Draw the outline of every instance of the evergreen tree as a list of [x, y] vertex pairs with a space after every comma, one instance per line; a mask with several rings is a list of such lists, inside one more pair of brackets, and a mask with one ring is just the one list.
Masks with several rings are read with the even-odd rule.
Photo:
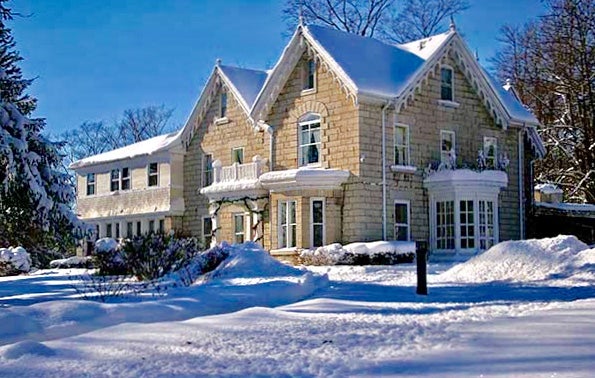
[[31, 250], [63, 247], [74, 242], [74, 232], [82, 230], [82, 224], [75, 216], [70, 206], [75, 197], [74, 190], [66, 173], [60, 172], [62, 158], [59, 152], [60, 144], [51, 142], [41, 134], [45, 125], [45, 120], [28, 118], [35, 107], [36, 101], [25, 92], [32, 80], [22, 79], [22, 73], [17, 64], [22, 59], [15, 49], [15, 43], [10, 30], [6, 26], [6, 22], [12, 19], [11, 11], [6, 5], [8, 0], [0, 0], [0, 246], [13, 245], [21, 245]]

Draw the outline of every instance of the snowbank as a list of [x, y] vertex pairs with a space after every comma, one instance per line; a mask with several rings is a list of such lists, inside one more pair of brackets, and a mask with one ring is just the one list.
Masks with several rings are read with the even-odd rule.
[[335, 265], [340, 264], [349, 265], [392, 264], [411, 261], [415, 252], [415, 242], [395, 241], [377, 241], [373, 242], [357, 242], [342, 246], [339, 242], [311, 250], [305, 250], [300, 253], [300, 257], [303, 263], [307, 265]]
[[0, 261], [5, 261], [11, 263], [14, 267], [16, 269], [22, 272], [29, 272], [32, 264], [30, 255], [24, 248], [19, 246], [20, 247], [0, 248]]
[[595, 253], [591, 250], [587, 250], [588, 246], [573, 236], [560, 236], [554, 238], [536, 239], [520, 241], [511, 241], [499, 243], [482, 254], [452, 268], [439, 276], [439, 281], [460, 282], [481, 282], [504, 281], [518, 282], [541, 281], [551, 279], [562, 279], [584, 274], [586, 269], [589, 269], [589, 262], [595, 261]]
[[92, 265], [91, 257], [88, 256], [84, 257], [77, 256], [73, 256], [68, 258], [63, 259], [59, 259], [50, 261], [49, 267], [52, 269], [61, 269], [82, 268], [90, 268]]
[[348, 244], [343, 247], [346, 251], [358, 254], [366, 254], [370, 255], [373, 254], [390, 252], [391, 253], [402, 254], [415, 253], [415, 242], [409, 241], [376, 241], [374, 242], [359, 242]]

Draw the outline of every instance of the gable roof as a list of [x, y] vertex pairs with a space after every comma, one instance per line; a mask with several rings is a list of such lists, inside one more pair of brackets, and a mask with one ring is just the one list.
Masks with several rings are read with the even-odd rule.
[[222, 74], [229, 82], [236, 94], [238, 98], [247, 111], [250, 110], [257, 96], [269, 75], [266, 71], [256, 70], [224, 65], [217, 65]]
[[136, 143], [107, 152], [85, 158], [71, 163], [69, 167], [71, 169], [78, 169], [89, 166], [117, 161], [146, 155], [150, 155], [167, 150], [178, 145], [180, 132], [174, 132], [155, 137]]

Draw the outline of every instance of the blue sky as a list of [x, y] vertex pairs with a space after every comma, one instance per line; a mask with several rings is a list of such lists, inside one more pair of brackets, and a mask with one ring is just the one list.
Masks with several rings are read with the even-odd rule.
[[[38, 98], [39, 105], [35, 115], [47, 119], [47, 132], [54, 135], [77, 126], [85, 121], [114, 120], [126, 109], [161, 104], [175, 109], [172, 120], [175, 126], [182, 126], [190, 112], [218, 57], [225, 63], [250, 68], [270, 68], [277, 60], [288, 38], [281, 12], [284, 1], [279, 0], [57, 0], [13, 0], [10, 4], [14, 10], [31, 16], [16, 19], [10, 24], [23, 59], [22, 66], [26, 77], [37, 77], [29, 92]], [[498, 30], [503, 23], [522, 23], [543, 12], [541, 0], [470, 0], [471, 8], [456, 19], [457, 27], [473, 50], [477, 49], [483, 64], [494, 54], [497, 44]]]

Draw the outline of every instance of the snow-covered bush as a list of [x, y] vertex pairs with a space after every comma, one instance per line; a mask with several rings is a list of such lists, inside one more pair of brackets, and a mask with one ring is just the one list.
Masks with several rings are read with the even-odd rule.
[[49, 265], [50, 268], [55, 269], [63, 269], [82, 268], [89, 269], [93, 267], [93, 258], [89, 256], [82, 257], [78, 256], [75, 256], [63, 259], [52, 260]]
[[97, 270], [97, 274], [104, 276], [116, 276], [129, 274], [130, 270], [126, 265], [121, 251], [121, 247], [115, 239], [109, 238], [103, 238], [96, 241], [95, 248], [95, 253], [92, 258], [92, 264]]
[[415, 242], [386, 241], [377, 241], [379, 242], [359, 243], [354, 243], [343, 246], [338, 243], [320, 247], [312, 250], [305, 250], [300, 253], [300, 263], [307, 265], [390, 265], [404, 263], [410, 263], [414, 260], [415, 254]]
[[0, 276], [11, 275], [29, 272], [31, 268], [31, 258], [29, 254], [24, 248], [19, 246], [20, 247], [4, 248], [0, 248]]

